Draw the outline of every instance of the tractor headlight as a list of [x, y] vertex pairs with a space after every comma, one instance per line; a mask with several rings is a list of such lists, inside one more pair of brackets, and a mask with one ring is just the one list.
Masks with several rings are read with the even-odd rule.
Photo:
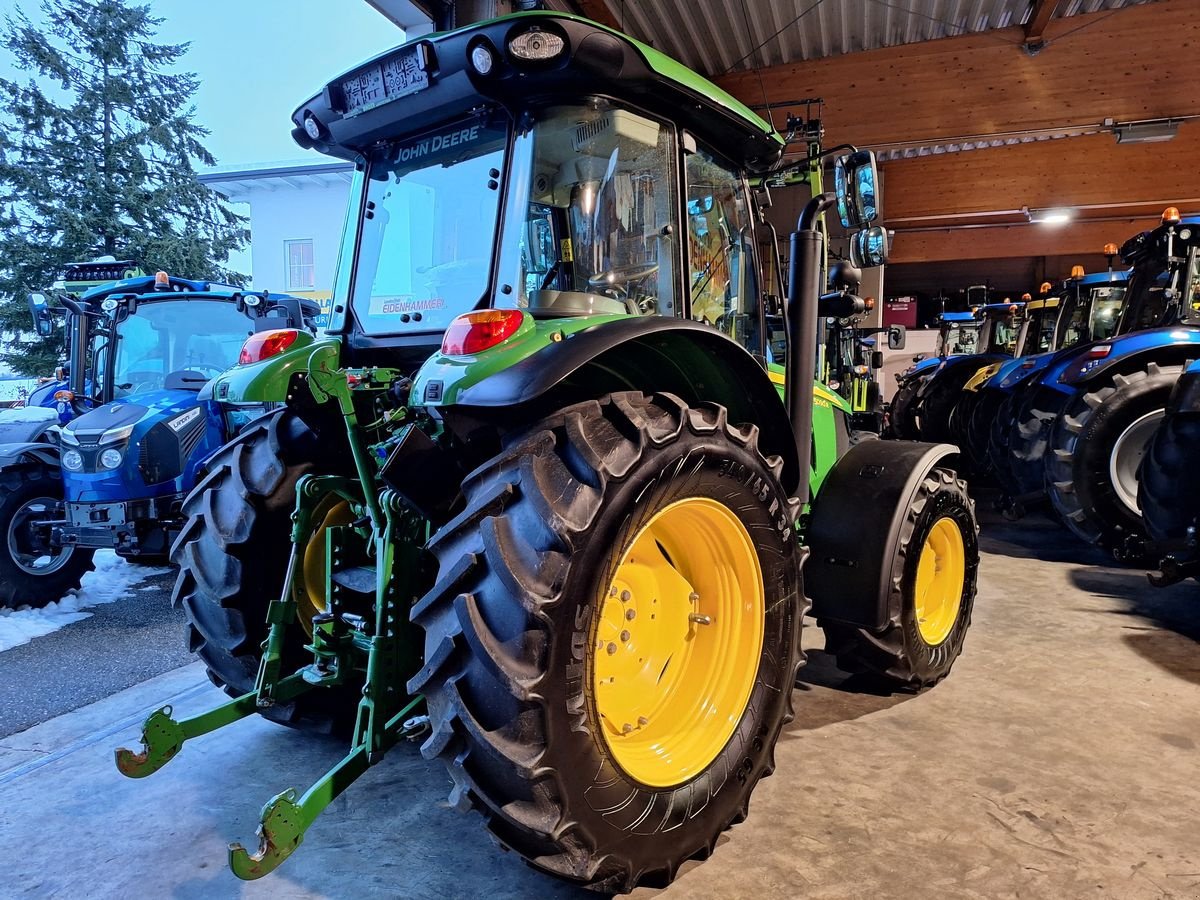
[[80, 471], [83, 466], [83, 459], [81, 454], [76, 450], [68, 450], [62, 454], [61, 460], [63, 467], [70, 471]]
[[475, 46], [470, 52], [470, 61], [473, 68], [478, 74], [486, 76], [492, 71], [495, 61], [492, 51], [487, 45], [480, 43]]
[[99, 444], [102, 445], [127, 442], [131, 435], [133, 430], [133, 425], [130, 425], [106, 431], [99, 439]]
[[534, 27], [511, 38], [508, 43], [508, 51], [515, 58], [527, 61], [543, 62], [551, 60], [560, 55], [565, 50], [565, 40], [557, 34]]
[[99, 463], [102, 468], [109, 469], [115, 469], [119, 467], [123, 459], [122, 453], [113, 447], [102, 451], [99, 456]]
[[79, 441], [72, 431], [62, 428], [58, 431], [60, 443], [72, 446], [79, 446]]

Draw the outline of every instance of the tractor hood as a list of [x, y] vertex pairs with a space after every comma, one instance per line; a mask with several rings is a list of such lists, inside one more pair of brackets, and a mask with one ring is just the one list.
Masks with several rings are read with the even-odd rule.
[[[183, 490], [183, 475], [194, 468], [196, 454], [209, 432], [221, 434], [215, 405], [200, 401], [194, 391], [164, 389], [138, 395], [134, 401], [118, 401], [106, 404], [79, 417], [62, 430], [64, 486], [67, 500], [80, 502], [126, 500]], [[72, 449], [80, 455], [76, 467], [72, 468], [65, 457]]]

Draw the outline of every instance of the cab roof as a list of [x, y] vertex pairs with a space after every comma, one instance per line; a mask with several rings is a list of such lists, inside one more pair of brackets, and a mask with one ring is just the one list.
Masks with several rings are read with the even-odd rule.
[[186, 279], [170, 276], [168, 290], [155, 290], [155, 276], [140, 276], [108, 283], [92, 288], [81, 295], [81, 299], [92, 304], [111, 296], [136, 296], [145, 301], [177, 299], [189, 299], [234, 300], [242, 296], [255, 296], [269, 300], [285, 299], [291, 295], [249, 290], [219, 283]]
[[945, 322], [954, 322], [958, 323], [969, 322], [977, 322], [978, 320], [974, 314], [968, 311], [962, 312], [946, 312], [941, 314], [941, 320]]
[[1118, 284], [1127, 282], [1130, 274], [1128, 270], [1114, 270], [1110, 272], [1090, 273], [1078, 279], [1068, 279], [1068, 282], [1074, 282], [1084, 286], [1088, 286], [1111, 283]]
[[[628, 103], [673, 121], [754, 173], [764, 173], [779, 162], [786, 142], [774, 127], [727, 92], [670, 57], [615, 30], [578, 16], [546, 11], [518, 13], [415, 39], [369, 60], [337, 77], [293, 112], [293, 137], [301, 146], [346, 159], [355, 159], [380, 141], [421, 133], [467, 115], [488, 101], [505, 110], [514, 120], [526, 110], [600, 95]], [[386, 96], [381, 67], [391, 64], [412, 66], [414, 59], [425, 69], [429, 85], [414, 90], [406, 88], [349, 112], [343, 86], [358, 76], [372, 77]], [[507, 51], [510, 40], [533, 29], [557, 35], [565, 43], [563, 52], [551, 61], [523, 62]], [[472, 53], [481, 46], [489, 49], [494, 63], [488, 74], [480, 74], [469, 62]], [[305, 126], [310, 118], [319, 137], [312, 138]]]

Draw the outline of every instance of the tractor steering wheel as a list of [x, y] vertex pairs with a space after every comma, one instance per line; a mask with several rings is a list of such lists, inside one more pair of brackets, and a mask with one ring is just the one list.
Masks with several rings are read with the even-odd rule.
[[631, 265], [620, 266], [595, 274], [588, 279], [588, 287], [596, 289], [618, 290], [624, 294], [628, 293], [628, 285], [657, 273], [659, 269], [659, 263], [647, 263]]

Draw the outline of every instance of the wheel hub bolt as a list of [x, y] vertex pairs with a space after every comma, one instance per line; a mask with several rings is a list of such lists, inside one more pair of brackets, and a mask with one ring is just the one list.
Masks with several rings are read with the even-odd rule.
[[631, 636], [629, 630], [623, 630], [620, 635], [620, 640], [623, 642], [628, 642]]
[[614, 585], [610, 588], [609, 597], [616, 597], [618, 593], [617, 589]]
[[632, 621], [636, 617], [636, 613], [634, 609], [631, 608], [627, 610], [625, 615], [626, 619]]
[[621, 602], [628, 602], [632, 597], [630, 590], [625, 590], [620, 593], [620, 598]]
[[610, 642], [607, 647], [607, 651], [610, 656], [616, 653], [617, 647], [615, 643]]

